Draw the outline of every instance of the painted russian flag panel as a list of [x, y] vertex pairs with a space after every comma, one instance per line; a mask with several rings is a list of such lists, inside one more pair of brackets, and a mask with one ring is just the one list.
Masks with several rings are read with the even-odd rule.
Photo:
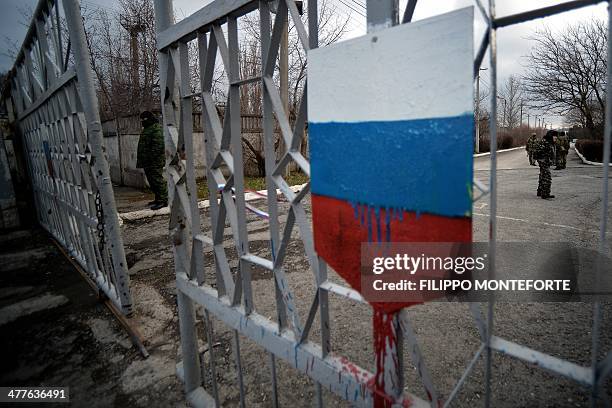
[[308, 105], [313, 217], [315, 244], [318, 253], [355, 288], [359, 288], [359, 261], [361, 241], [432, 242], [471, 241], [473, 122], [473, 7], [429, 19], [394, 27], [358, 38], [310, 51], [308, 55]]

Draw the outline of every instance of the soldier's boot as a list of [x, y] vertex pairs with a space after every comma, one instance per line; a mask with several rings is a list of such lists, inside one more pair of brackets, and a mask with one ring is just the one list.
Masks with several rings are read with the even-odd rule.
[[537, 191], [537, 196], [540, 197], [541, 197], [542, 193], [541, 195], [541, 191], [539, 188]]
[[162, 208], [167, 206], [168, 204], [166, 200], [166, 202], [160, 201], [156, 202], [152, 207], [151, 205], [151, 210], [158, 210]]
[[551, 185], [547, 183], [545, 183], [544, 186], [541, 187], [541, 198], [544, 199], [554, 198], [555, 196], [551, 194]]
[[156, 204], [157, 202], [157, 200], [153, 200], [149, 202], [148, 201], [147, 206], [151, 206]]

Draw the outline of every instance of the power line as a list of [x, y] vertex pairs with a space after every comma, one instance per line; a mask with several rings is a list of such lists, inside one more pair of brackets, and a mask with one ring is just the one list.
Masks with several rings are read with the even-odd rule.
[[339, 0], [340, 2], [351, 10], [363, 17], [366, 18], [366, 15], [364, 14], [353, 6], [352, 6], [343, 0]]
[[365, 28], [365, 23], [359, 18], [355, 18], [355, 17], [351, 11], [347, 10], [347, 6], [341, 7], [340, 7], [336, 5], [335, 10], [343, 15], [349, 20], [355, 23], [358, 27], [366, 29]]
[[362, 11], [367, 11], [367, 9], [364, 3], [362, 3], [357, 0], [351, 0], [352, 2], [362, 9], [364, 10]]
[[117, 13], [121, 12], [121, 10], [115, 7], [108, 4], [99, 4], [94, 2], [90, 0], [81, 0], [81, 3], [87, 7], [91, 7], [96, 9], [101, 10], [109, 11]]

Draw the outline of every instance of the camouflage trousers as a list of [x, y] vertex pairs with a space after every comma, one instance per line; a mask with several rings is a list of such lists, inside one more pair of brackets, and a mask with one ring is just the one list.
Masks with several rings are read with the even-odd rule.
[[556, 166], [557, 168], [564, 169], [566, 168], [566, 163], [567, 153], [558, 153], [557, 155]]
[[530, 165], [535, 165], [534, 153], [533, 152], [529, 152], [527, 153]]
[[539, 171], [538, 191], [539, 195], [545, 197], [550, 195], [551, 191], [551, 187], [552, 181], [550, 168], [547, 164], [539, 163], [540, 173]]
[[162, 203], [166, 203], [168, 199], [167, 192], [167, 186], [166, 182], [163, 177], [163, 167], [151, 166], [153, 167], [145, 167], [144, 170], [147, 180], [151, 189], [155, 196], [155, 200]]

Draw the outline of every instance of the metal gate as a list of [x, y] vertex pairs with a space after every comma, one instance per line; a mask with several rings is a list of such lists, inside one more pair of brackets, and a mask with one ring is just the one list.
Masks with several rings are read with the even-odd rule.
[[101, 125], [88, 48], [78, 0], [40, 0], [25, 39], [9, 77], [13, 105], [21, 134], [23, 138], [38, 219], [41, 225], [61, 243], [119, 310], [126, 314], [131, 314], [132, 305], [127, 268], [107, 159], [104, 154]]
[[[171, 212], [169, 227], [174, 247], [182, 354], [179, 372], [183, 378], [188, 399], [195, 406], [219, 406], [214, 358], [206, 369], [212, 374], [211, 395], [204, 387], [197, 337], [195, 306], [203, 306], [208, 342], [212, 350], [211, 314], [233, 330], [235, 363], [237, 368], [241, 407], [245, 401], [241, 364], [239, 335], [249, 338], [268, 352], [271, 360], [272, 402], [277, 405], [275, 357], [315, 380], [318, 404], [323, 405], [322, 386], [358, 406], [370, 406], [377, 400], [385, 405], [402, 404], [445, 406], [450, 404], [480, 357], [486, 357], [486, 406], [491, 402], [491, 355], [495, 351], [529, 362], [578, 382], [592, 390], [591, 401], [595, 406], [601, 385], [612, 369], [612, 353], [603, 362], [594, 357], [591, 367], [583, 367], [494, 336], [494, 298], [489, 300], [485, 313], [474, 303], [470, 308], [481, 337], [481, 344], [446, 400], [438, 395], [426, 367], [407, 314], [400, 313], [394, 326], [396, 337], [406, 342], [430, 400], [426, 402], [404, 392], [401, 346], [396, 360], [390, 359], [381, 374], [398, 380], [385, 396], [374, 396], [373, 374], [332, 353], [330, 343], [328, 297], [330, 293], [363, 302], [359, 293], [327, 280], [326, 265], [314, 251], [312, 230], [303, 203], [309, 191], [309, 185], [296, 194], [284, 179], [285, 167], [292, 161], [306, 174], [310, 174], [310, 162], [299, 152], [306, 121], [306, 92], [302, 96], [295, 126], [291, 127], [273, 78], [284, 21], [290, 15], [303, 48], [307, 50], [318, 47], [317, 18], [308, 18], [308, 30], [303, 24], [294, 1], [244, 0], [216, 0], [180, 22], [173, 24], [172, 0], [155, 0], [155, 7], [164, 129]], [[263, 109], [270, 258], [263, 258], [250, 252], [245, 213], [245, 195], [240, 118], [240, 87], [252, 83], [260, 83], [263, 95]], [[479, 0], [474, 1], [488, 25], [474, 61], [474, 80], [488, 49], [491, 60], [492, 94], [491, 99], [491, 174], [489, 187], [475, 179], [476, 201], [490, 192], [490, 262], [495, 263], [497, 229], [496, 80], [497, 32], [499, 28], [597, 3], [593, 0], [579, 0], [501, 18], [496, 17], [494, 0], [487, 11]], [[306, 320], [301, 321], [288, 285], [284, 263], [293, 228], [298, 230], [315, 284]], [[202, 233], [197, 202], [191, 113], [193, 97], [201, 97], [204, 120], [208, 189], [212, 194], [210, 202], [211, 237]], [[259, 13], [261, 47], [261, 74], [253, 77], [240, 77], [238, 18], [250, 13]], [[253, 300], [251, 265], [272, 272], [275, 286], [277, 322], [259, 314]], [[399, 23], [398, 0], [367, 0], [369, 31]], [[210, 91], [217, 54], [221, 57], [229, 81], [228, 106], [223, 122], [219, 117]], [[188, 43], [197, 42], [201, 93], [193, 94], [191, 90]], [[605, 250], [609, 152], [607, 148], [604, 160], [600, 249]], [[227, 221], [230, 225], [239, 262], [236, 270], [232, 271], [223, 246], [223, 231]], [[601, 303], [595, 303], [593, 314], [593, 356], [597, 356]], [[278, 121], [286, 149], [277, 161], [274, 149], [274, 120]], [[290, 204], [286, 225], [281, 232], [277, 188]], [[204, 247], [210, 247], [214, 261], [214, 279], [204, 279]], [[410, 23], [417, 0], [409, 0], [401, 22]], [[317, 343], [309, 334], [318, 312], [321, 338]], [[606, 117], [605, 143], [610, 144], [610, 106], [608, 102]], [[317, 0], [309, 0], [308, 16], [317, 16]], [[277, 7], [272, 25], [271, 4]], [[612, 69], [608, 64], [608, 79]]]

